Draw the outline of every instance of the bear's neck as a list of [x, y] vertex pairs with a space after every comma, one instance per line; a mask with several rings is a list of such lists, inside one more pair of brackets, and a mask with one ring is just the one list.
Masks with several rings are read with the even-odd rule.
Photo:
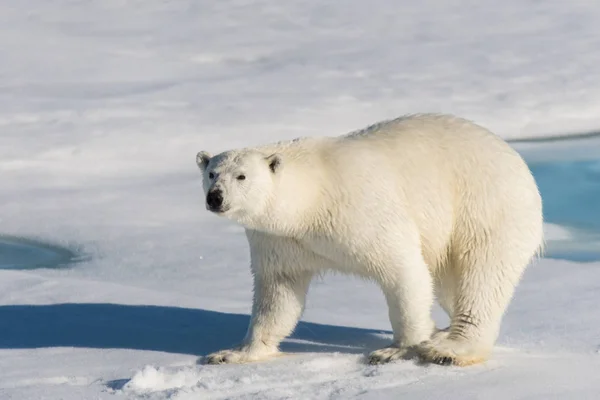
[[326, 225], [327, 211], [322, 208], [325, 203], [326, 190], [329, 186], [326, 170], [320, 165], [316, 159], [292, 162], [285, 165], [276, 181], [276, 190], [269, 202], [261, 218], [253, 224], [252, 228], [280, 236], [299, 238], [305, 237], [306, 235], [318, 233], [320, 227]]

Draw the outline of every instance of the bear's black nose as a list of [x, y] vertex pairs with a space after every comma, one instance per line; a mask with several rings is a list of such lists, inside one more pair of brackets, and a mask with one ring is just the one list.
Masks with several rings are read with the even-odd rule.
[[222, 211], [222, 207], [223, 199], [222, 192], [219, 188], [214, 190], [210, 191], [207, 196], [206, 202], [208, 206], [211, 211], [215, 211], [217, 212]]

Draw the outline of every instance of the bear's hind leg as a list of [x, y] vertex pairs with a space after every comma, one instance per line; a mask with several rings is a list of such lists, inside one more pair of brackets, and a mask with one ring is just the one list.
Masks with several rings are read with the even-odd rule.
[[[436, 272], [434, 276], [435, 292], [438, 303], [448, 316], [451, 319], [454, 314], [455, 299], [457, 283], [456, 275], [452, 267], [449, 263], [441, 266]], [[443, 329], [436, 328], [431, 338], [434, 339], [442, 336], [446, 336], [449, 334], [450, 326]]]
[[484, 362], [488, 359], [498, 335], [502, 317], [511, 299], [522, 272], [530, 260], [503, 259], [499, 257], [490, 256], [479, 260], [472, 260], [469, 256], [462, 259], [459, 268], [458, 284], [453, 313], [450, 326], [447, 332], [436, 334], [429, 340], [421, 344], [417, 350], [420, 356], [424, 361], [446, 365], [467, 366]]

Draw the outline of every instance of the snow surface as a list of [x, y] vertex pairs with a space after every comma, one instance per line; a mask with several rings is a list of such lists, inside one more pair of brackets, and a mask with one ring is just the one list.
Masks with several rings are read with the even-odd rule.
[[[539, 181], [547, 212], [548, 256], [529, 269], [506, 316], [495, 355], [486, 365], [460, 369], [401, 362], [375, 367], [362, 363], [363, 354], [391, 340], [384, 298], [373, 284], [347, 277], [330, 277], [314, 283], [302, 323], [282, 348], [288, 355], [269, 362], [239, 366], [198, 366], [199, 356], [235, 343], [245, 334], [252, 291], [243, 229], [206, 213], [194, 157], [198, 150], [214, 151], [307, 135], [335, 135], [405, 113], [429, 111], [451, 112], [477, 121], [508, 139], [587, 133], [600, 129], [600, 8], [594, 1], [483, 0], [399, 2], [388, 0], [334, 2], [254, 0], [195, 1], [133, 0], [33, 0], [0, 2], [0, 205], [0, 234], [37, 239], [78, 254], [78, 262], [61, 268], [3, 269], [16, 263], [5, 246], [0, 251], [0, 399], [227, 398], [462, 398], [510, 399], [596, 398], [600, 392], [600, 316], [596, 308], [600, 295], [600, 181], [599, 138], [514, 144], [525, 155]], [[436, 308], [435, 318], [441, 326], [447, 319]]]

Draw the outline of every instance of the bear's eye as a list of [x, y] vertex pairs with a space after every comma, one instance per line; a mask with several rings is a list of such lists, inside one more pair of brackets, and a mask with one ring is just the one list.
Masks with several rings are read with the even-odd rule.
[[215, 173], [211, 172], [209, 174], [209, 179], [214, 179], [214, 174]]
[[242, 174], [238, 176], [237, 175], [237, 180], [242, 181], [246, 179], [246, 176]]

